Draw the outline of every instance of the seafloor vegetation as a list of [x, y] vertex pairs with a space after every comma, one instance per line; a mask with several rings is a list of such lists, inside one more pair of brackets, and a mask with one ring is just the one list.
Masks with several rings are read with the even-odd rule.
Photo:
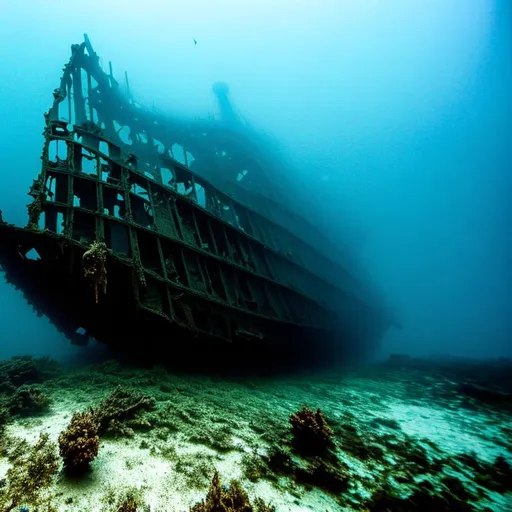
[[218, 375], [201, 376], [168, 372], [164, 367], [139, 368], [110, 361], [85, 367], [64, 367], [50, 360], [18, 357], [0, 363], [0, 511], [211, 512], [265, 512], [350, 510], [380, 512], [471, 510], [512, 511], [512, 362], [483, 363], [447, 360], [425, 361], [394, 357], [384, 364], [361, 370], [274, 377], [237, 378]]

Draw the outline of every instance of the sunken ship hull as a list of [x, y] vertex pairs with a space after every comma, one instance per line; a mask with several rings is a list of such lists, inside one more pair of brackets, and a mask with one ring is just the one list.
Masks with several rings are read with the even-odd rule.
[[221, 347], [260, 355], [268, 350], [284, 354], [320, 354], [335, 347], [343, 355], [364, 353], [371, 349], [395, 321], [367, 284], [348, 271], [336, 256], [337, 249], [313, 226], [276, 197], [284, 197], [285, 183], [268, 184], [269, 166], [247, 131], [233, 126], [233, 113], [222, 90], [218, 94], [226, 118], [222, 124], [214, 120], [180, 123], [138, 106], [109, 73], [104, 72], [87, 36], [84, 43], [72, 46], [72, 53], [46, 118], [41, 171], [30, 190], [29, 223], [24, 229], [0, 221], [0, 264], [8, 281], [22, 290], [28, 302], [41, 314], [45, 314], [72, 343], [84, 344], [91, 338], [125, 349], [156, 350], [171, 355], [188, 347], [203, 354], [218, 352]]

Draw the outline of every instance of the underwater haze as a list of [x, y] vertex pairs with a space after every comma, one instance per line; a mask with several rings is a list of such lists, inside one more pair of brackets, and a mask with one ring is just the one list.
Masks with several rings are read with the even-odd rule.
[[[73, 43], [81, 43], [86, 32], [105, 65], [111, 60], [115, 76], [122, 81], [127, 70], [132, 93], [139, 103], [178, 115], [203, 116], [218, 109], [211, 87], [217, 80], [229, 83], [231, 99], [245, 119], [274, 138], [284, 159], [290, 163], [296, 185], [310, 191], [326, 231], [343, 245], [348, 243], [385, 296], [404, 328], [390, 331], [382, 342], [382, 351], [479, 357], [512, 356], [512, 312], [510, 307], [512, 119], [512, 3], [508, 0], [363, 0], [155, 1], [128, 1], [0, 0], [0, 207], [5, 221], [25, 226], [28, 188], [40, 170], [44, 119]], [[22, 353], [60, 358], [79, 357], [85, 350], [70, 346], [44, 317], [37, 317], [17, 291], [2, 281], [0, 285], [0, 358]]]

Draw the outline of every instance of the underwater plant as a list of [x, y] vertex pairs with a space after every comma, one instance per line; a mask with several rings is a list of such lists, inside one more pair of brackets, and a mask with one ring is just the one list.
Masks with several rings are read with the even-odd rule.
[[250, 503], [249, 496], [237, 480], [232, 480], [229, 486], [221, 485], [219, 473], [216, 470], [212, 480], [205, 500], [195, 504], [190, 510], [190, 512], [275, 512], [275, 507], [266, 503], [260, 498], [254, 499], [254, 506]]
[[96, 417], [91, 410], [86, 412], [75, 412], [67, 429], [60, 434], [58, 439], [59, 445], [59, 451], [64, 463], [65, 468], [69, 473], [78, 474], [84, 473], [89, 467], [90, 462], [97, 456], [99, 447], [99, 425]]
[[327, 424], [326, 420], [322, 412], [318, 409], [314, 412], [304, 405], [299, 412], [291, 414], [289, 420], [292, 426], [293, 442], [296, 448], [300, 451], [308, 453], [321, 453], [326, 451], [333, 447], [333, 442], [332, 440], [333, 432]]
[[42, 380], [41, 376], [36, 365], [36, 361], [30, 356], [13, 356], [11, 359], [0, 362], [0, 380], [11, 383], [14, 387], [19, 387], [24, 384], [38, 382]]
[[42, 501], [40, 494], [43, 489], [49, 486], [58, 468], [57, 446], [49, 440], [48, 434], [41, 434], [35, 445], [31, 447], [24, 441], [15, 442], [9, 455], [11, 466], [7, 471], [7, 485], [0, 489], [0, 512], [9, 512], [23, 504], [41, 505]]
[[49, 397], [38, 387], [34, 385], [27, 385], [25, 384], [16, 389], [15, 393], [8, 399], [8, 407], [11, 414], [17, 414], [21, 416], [27, 416], [45, 411], [50, 407], [51, 401]]
[[155, 399], [145, 394], [119, 385], [110, 395], [105, 398], [93, 412], [97, 422], [100, 434], [107, 433], [114, 435], [120, 435], [129, 436], [133, 435], [133, 430], [129, 424], [140, 412], [152, 410], [155, 406]]

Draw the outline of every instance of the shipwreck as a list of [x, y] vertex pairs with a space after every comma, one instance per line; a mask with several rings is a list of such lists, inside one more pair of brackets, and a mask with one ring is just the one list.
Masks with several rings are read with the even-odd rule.
[[122, 85], [114, 77], [111, 63], [105, 72], [86, 34], [83, 43], [72, 46], [70, 61], [65, 65], [59, 87], [53, 91], [53, 104], [45, 115], [44, 142], [41, 171], [29, 189], [28, 226], [19, 228], [0, 219], [0, 264], [6, 280], [18, 288], [38, 314], [44, 314], [72, 343], [86, 344], [90, 338], [119, 347], [145, 351], [151, 348], [170, 355], [189, 346], [199, 354], [227, 348], [259, 354], [269, 350], [289, 357], [301, 353], [321, 353], [335, 348], [344, 355], [363, 354], [374, 347], [389, 327], [398, 323], [370, 282], [352, 270], [342, 249], [328, 238], [307, 216], [307, 202], [296, 196], [272, 150], [233, 109], [225, 83], [214, 85], [221, 116], [182, 121], [139, 105], [130, 93], [127, 74]]

